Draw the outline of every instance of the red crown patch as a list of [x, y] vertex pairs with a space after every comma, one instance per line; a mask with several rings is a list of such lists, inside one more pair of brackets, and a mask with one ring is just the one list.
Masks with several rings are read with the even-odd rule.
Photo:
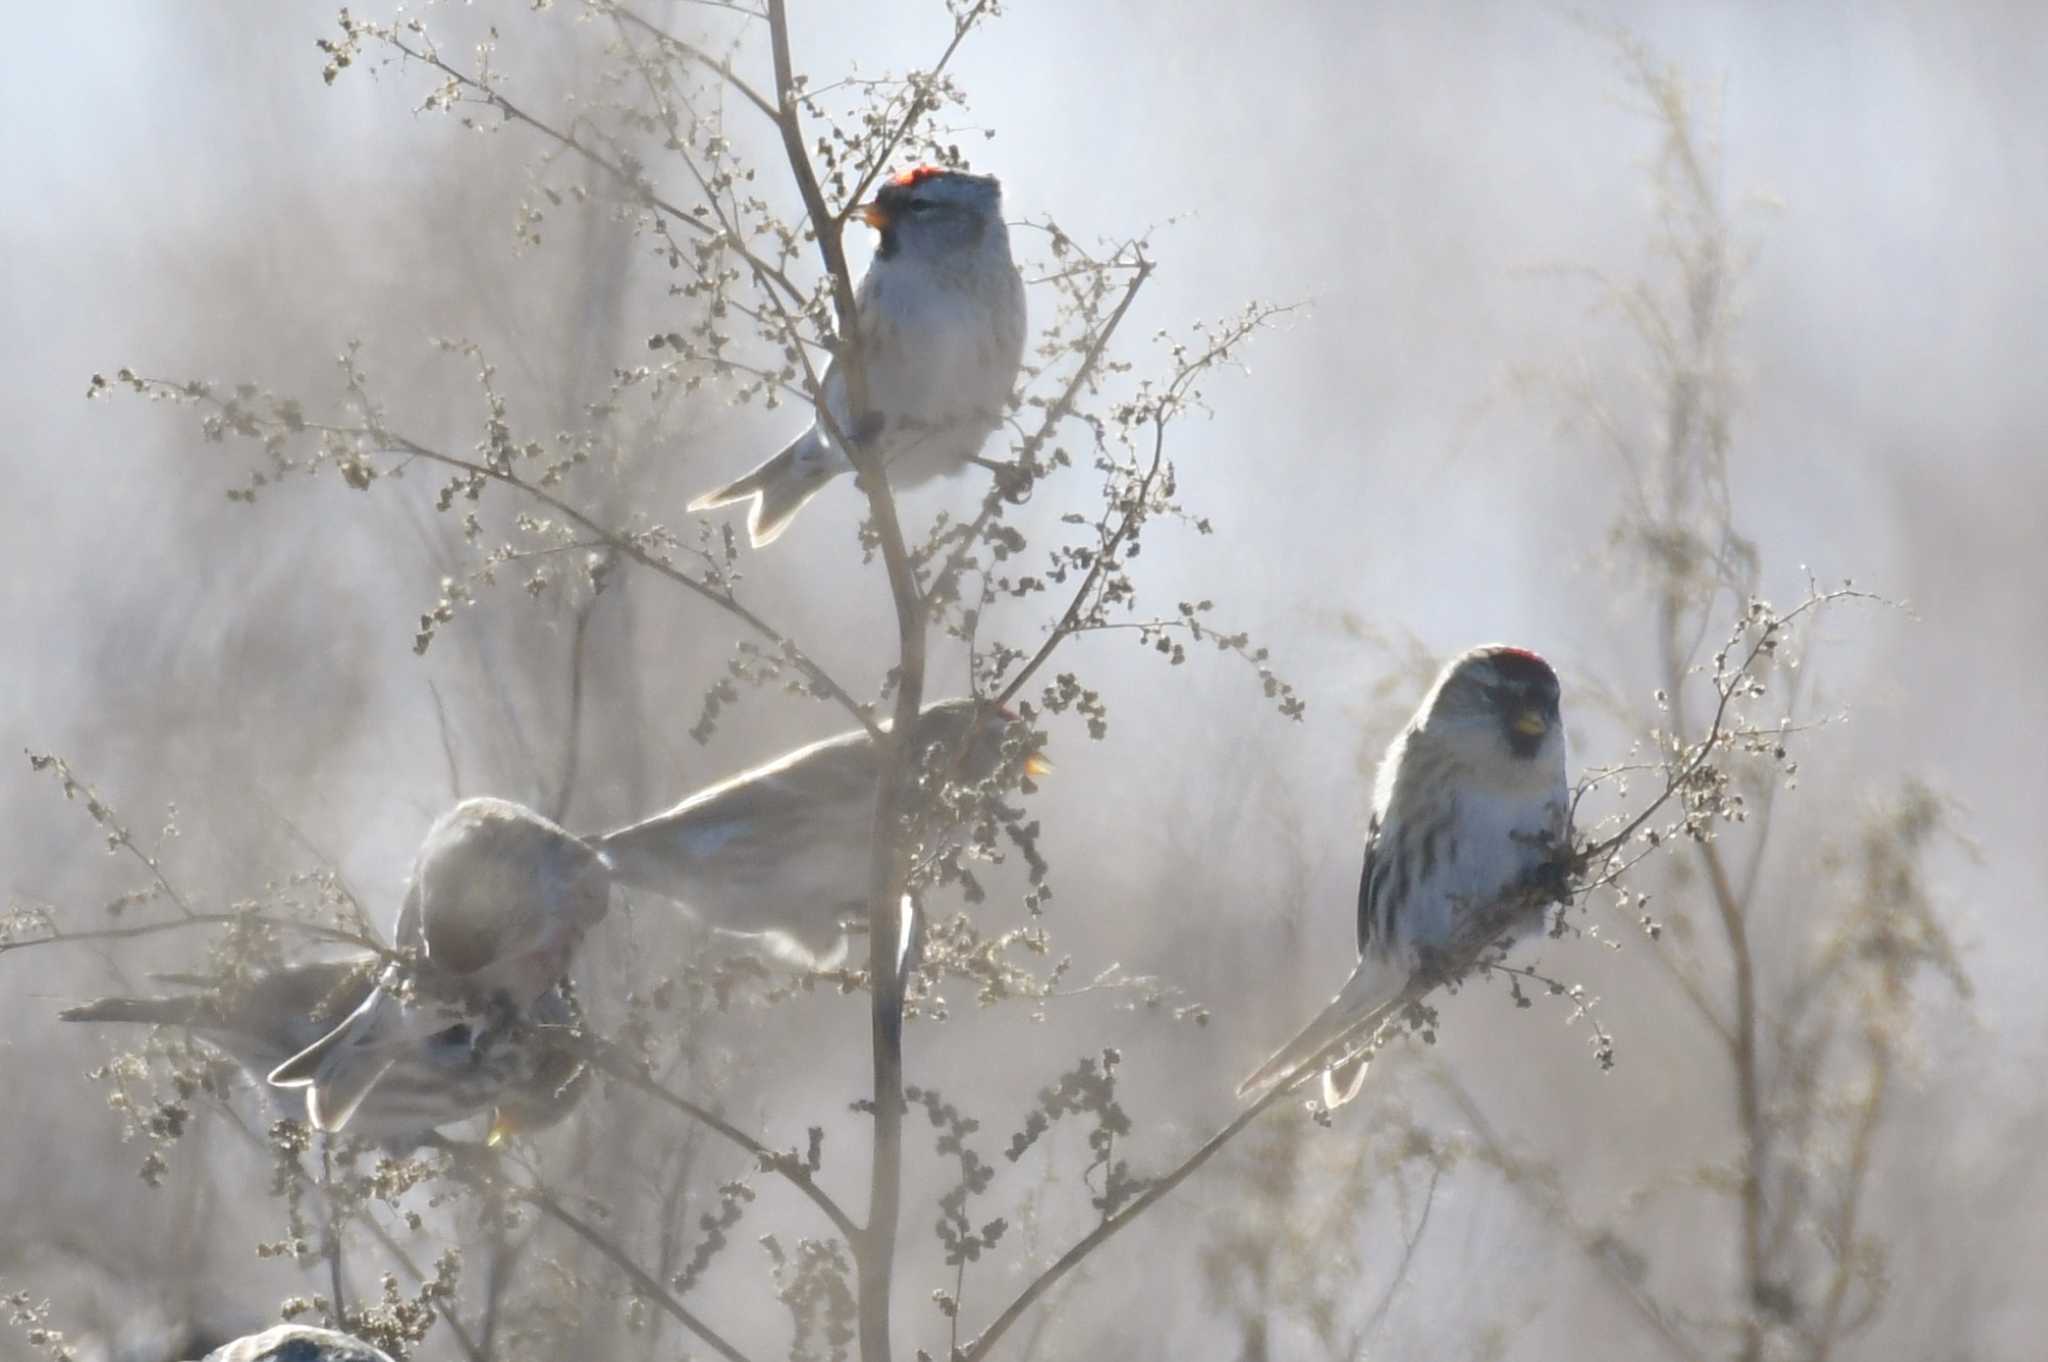
[[930, 179], [948, 173], [941, 168], [930, 164], [923, 164], [903, 172], [892, 179], [891, 184], [901, 187], [908, 188]]

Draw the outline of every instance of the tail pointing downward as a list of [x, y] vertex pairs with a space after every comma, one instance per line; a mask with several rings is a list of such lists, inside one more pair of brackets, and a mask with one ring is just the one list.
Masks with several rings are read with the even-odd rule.
[[342, 1129], [378, 1080], [390, 1069], [397, 1056], [395, 1043], [405, 1037], [404, 1008], [400, 1000], [380, 987], [374, 990], [359, 1008], [332, 1031], [274, 1069], [267, 1078], [275, 1088], [307, 1088], [307, 1119], [316, 1129], [329, 1133]]
[[[1407, 984], [1408, 972], [1386, 959], [1362, 960], [1340, 993], [1308, 1026], [1273, 1055], [1241, 1083], [1236, 1094], [1245, 1099], [1284, 1081], [1290, 1086], [1305, 1075], [1304, 1066], [1321, 1056], [1323, 1051], [1350, 1032], [1360, 1042], [1368, 1040], [1390, 1006], [1400, 998]], [[1363, 1081], [1367, 1061], [1353, 1060], [1325, 1074], [1323, 1086], [1325, 1105], [1333, 1109], [1355, 1098]]]
[[778, 538], [798, 512], [838, 472], [821, 455], [821, 437], [813, 428], [775, 456], [729, 484], [694, 498], [686, 508], [692, 513], [749, 500], [753, 502], [747, 519], [752, 547], [763, 548]]

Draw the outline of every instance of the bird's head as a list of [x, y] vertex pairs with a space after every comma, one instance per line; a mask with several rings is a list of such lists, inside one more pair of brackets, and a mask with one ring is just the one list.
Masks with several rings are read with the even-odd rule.
[[1000, 183], [992, 177], [922, 165], [885, 181], [872, 200], [853, 209], [853, 215], [880, 233], [877, 259], [934, 260], [973, 250], [989, 239], [990, 230], [1002, 235]]
[[1020, 716], [1011, 709], [968, 698], [941, 701], [924, 709], [917, 736], [923, 749], [942, 744], [947, 753], [957, 753], [957, 778], [969, 782], [981, 782], [997, 772], [1007, 761], [1016, 760], [1025, 776], [1035, 780], [1050, 774], [1054, 765], [1037, 750], [1026, 750], [1018, 741], [1029, 744], [1028, 731]]
[[1510, 775], [1518, 771], [1544, 770], [1562, 760], [1564, 739], [1561, 721], [1559, 680], [1550, 665], [1533, 651], [1505, 645], [1487, 645], [1465, 651], [1444, 667], [1424, 708], [1421, 730], [1433, 739], [1451, 744], [1471, 761]]

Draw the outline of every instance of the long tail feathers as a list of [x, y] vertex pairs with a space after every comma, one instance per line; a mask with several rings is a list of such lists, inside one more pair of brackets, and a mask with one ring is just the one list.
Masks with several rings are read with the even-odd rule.
[[403, 1004], [380, 987], [357, 1010], [325, 1036], [272, 1070], [267, 1081], [277, 1088], [306, 1088], [308, 1121], [317, 1129], [330, 1133], [342, 1129], [376, 1083], [396, 1060], [392, 1039], [403, 1032]]
[[[1370, 1040], [1369, 1031], [1406, 986], [1406, 973], [1381, 961], [1362, 961], [1342, 991], [1308, 1026], [1274, 1054], [1240, 1084], [1236, 1094], [1244, 1099], [1285, 1081], [1289, 1086], [1307, 1076], [1306, 1066], [1345, 1035], [1354, 1032], [1356, 1041]], [[1323, 1084], [1325, 1104], [1333, 1109], [1355, 1098], [1363, 1082], [1367, 1061], [1356, 1058], [1325, 1073]]]
[[798, 459], [808, 442], [817, 439], [815, 432], [808, 432], [783, 451], [731, 483], [692, 499], [686, 509], [694, 513], [752, 499], [748, 522], [751, 545], [762, 549], [779, 537], [800, 510], [830, 479], [831, 471], [817, 459]]
[[309, 1086], [306, 1093], [307, 1119], [315, 1129], [329, 1133], [341, 1131], [376, 1084], [393, 1065], [393, 1058], [384, 1058], [371, 1063], [353, 1065], [325, 1082]]

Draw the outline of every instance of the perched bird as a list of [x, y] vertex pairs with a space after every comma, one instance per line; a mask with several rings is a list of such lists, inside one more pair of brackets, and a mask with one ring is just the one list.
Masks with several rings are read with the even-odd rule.
[[[847, 955], [847, 926], [865, 921], [878, 749], [866, 729], [857, 729], [796, 750], [696, 793], [664, 813], [589, 839], [605, 853], [617, 882], [671, 899], [720, 932], [755, 939], [765, 950], [801, 968], [834, 968]], [[1004, 740], [1013, 716], [971, 699], [952, 699], [924, 708], [915, 735], [920, 761], [942, 761], [954, 781], [976, 784], [996, 774], [1011, 759], [1033, 778], [1051, 770], [1042, 757], [1015, 744], [1007, 755]]]
[[[514, 1025], [480, 1033], [465, 1021], [426, 1036], [398, 1055], [352, 1116], [350, 1132], [394, 1147], [411, 1148], [433, 1131], [490, 1111], [493, 1142], [553, 1125], [573, 1106], [589, 1073], [561, 1030], [579, 1022], [572, 993], [559, 984], [541, 995]], [[194, 984], [196, 991], [156, 997], [108, 997], [64, 1010], [59, 1016], [66, 1021], [130, 1023], [178, 1027], [225, 1053], [261, 1084], [276, 1067], [330, 1032], [364, 1002], [378, 982], [378, 956], [366, 955], [351, 959], [302, 962], [216, 985], [186, 976], [164, 976], [168, 982]], [[284, 1093], [264, 1088], [280, 1101]]]
[[[911, 487], [959, 470], [978, 457], [986, 438], [1000, 423], [1018, 374], [1026, 336], [1026, 308], [1022, 278], [1013, 264], [997, 179], [924, 165], [894, 177], [853, 214], [881, 233], [875, 256], [857, 289], [851, 343], [856, 348], [866, 401], [857, 409], [846, 366], [833, 362], [821, 378], [823, 406], [840, 435], [870, 448], [886, 466], [892, 488]], [[853, 465], [821, 419], [778, 454], [732, 483], [697, 497], [687, 508], [694, 512], [751, 499], [748, 527], [754, 547], [770, 544], [814, 494]]]
[[[1521, 648], [1493, 645], [1470, 649], [1445, 665], [1416, 713], [1383, 755], [1376, 782], [1358, 901], [1359, 962], [1340, 992], [1310, 1025], [1257, 1069], [1238, 1089], [1240, 1097], [1307, 1077], [1308, 1066], [1348, 1033], [1363, 1044], [1435, 953], [1450, 947], [1514, 895], [1526, 893], [1530, 908], [1509, 926], [1517, 934], [1541, 927], [1541, 890], [1556, 880], [1568, 838], [1569, 796], [1558, 678], [1543, 658]], [[1354, 1061], [1324, 1075], [1325, 1104], [1333, 1109], [1355, 1097], [1365, 1065]]]
[[363, 1002], [333, 1030], [275, 1068], [268, 1078], [275, 1087], [306, 1087], [308, 1119], [321, 1131], [340, 1130], [388, 1068], [427, 1038], [465, 1025], [473, 1042], [500, 1031], [560, 980], [581, 937], [608, 910], [610, 878], [600, 853], [540, 815], [510, 801], [478, 797], [458, 804], [429, 829], [393, 936], [398, 949], [416, 952], [415, 962], [389, 965]]

